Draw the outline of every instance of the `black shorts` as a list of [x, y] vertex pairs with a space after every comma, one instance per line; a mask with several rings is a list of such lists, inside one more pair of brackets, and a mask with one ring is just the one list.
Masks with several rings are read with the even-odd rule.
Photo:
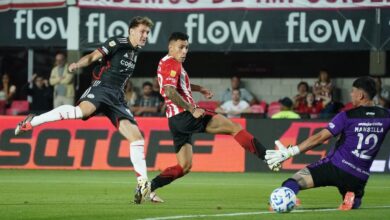
[[362, 180], [355, 176], [344, 171], [332, 164], [329, 158], [325, 158], [317, 162], [309, 165], [307, 167], [309, 170], [313, 179], [314, 187], [334, 186], [337, 187], [340, 193], [344, 197], [346, 192], [350, 191], [355, 193], [355, 197], [359, 198], [363, 198], [365, 186], [367, 181]]
[[108, 117], [113, 125], [117, 128], [119, 125], [119, 121], [123, 119], [127, 119], [132, 123], [137, 125], [133, 115], [127, 106], [124, 100], [124, 96], [123, 91], [119, 88], [112, 88], [95, 82], [101, 82], [99, 81], [94, 81], [90, 87], [85, 91], [78, 101], [78, 103], [85, 101], [91, 102], [96, 108], [96, 110], [94, 114], [88, 117], [83, 119], [84, 120], [88, 119], [94, 115], [101, 113]]
[[192, 144], [191, 138], [193, 133], [200, 133], [204, 132], [209, 122], [213, 116], [207, 114], [203, 117], [197, 119], [193, 117], [191, 113], [187, 111], [183, 112], [171, 117], [168, 119], [169, 127], [173, 137], [175, 152], [178, 153], [183, 145], [187, 143]]

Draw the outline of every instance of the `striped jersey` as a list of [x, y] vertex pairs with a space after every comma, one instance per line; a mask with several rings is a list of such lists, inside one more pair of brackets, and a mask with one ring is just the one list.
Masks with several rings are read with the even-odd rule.
[[189, 103], [195, 104], [194, 100], [192, 96], [191, 87], [190, 81], [187, 73], [180, 62], [176, 61], [173, 57], [167, 55], [161, 59], [159, 63], [157, 72], [158, 80], [160, 87], [160, 93], [164, 98], [166, 106], [166, 116], [169, 118], [178, 114], [186, 110], [179, 106], [174, 103], [166, 96], [164, 86], [170, 86], [174, 87], [184, 100]]

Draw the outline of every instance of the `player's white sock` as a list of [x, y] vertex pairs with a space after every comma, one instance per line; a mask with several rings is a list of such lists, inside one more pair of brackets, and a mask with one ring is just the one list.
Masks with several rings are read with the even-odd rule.
[[139, 175], [138, 178], [138, 179], [143, 178], [147, 179], [147, 169], [144, 152], [144, 140], [138, 140], [131, 143], [130, 144], [130, 158], [134, 168], [135, 172]]
[[31, 121], [31, 124], [33, 127], [44, 123], [49, 122], [61, 120], [74, 119], [79, 119], [83, 117], [82, 112], [79, 106], [66, 105], [62, 105], [50, 111], [34, 117]]

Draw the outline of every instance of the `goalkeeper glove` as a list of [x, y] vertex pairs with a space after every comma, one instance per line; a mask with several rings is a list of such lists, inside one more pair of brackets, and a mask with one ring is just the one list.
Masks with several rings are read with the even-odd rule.
[[275, 143], [278, 149], [279, 150], [267, 150], [266, 152], [265, 159], [269, 167], [273, 170], [271, 167], [275, 167], [279, 165], [284, 161], [300, 153], [298, 146], [293, 146], [289, 145], [287, 149], [279, 140], [276, 140]]

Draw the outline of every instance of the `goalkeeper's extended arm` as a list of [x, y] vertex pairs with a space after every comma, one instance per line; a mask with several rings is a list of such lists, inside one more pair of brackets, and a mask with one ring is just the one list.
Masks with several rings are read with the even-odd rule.
[[277, 166], [284, 161], [302, 152], [305, 152], [311, 149], [329, 139], [332, 135], [327, 129], [323, 129], [323, 130], [316, 134], [315, 134], [304, 141], [301, 144], [292, 146], [291, 145], [286, 148], [279, 140], [275, 141], [276, 147], [277, 145], [278, 150], [267, 150], [266, 153], [265, 158], [267, 162], [267, 164], [271, 167]]
[[311, 136], [305, 140], [301, 143], [297, 145], [299, 152], [305, 152], [321, 144], [327, 140], [332, 137], [332, 135], [328, 129], [322, 129], [321, 131]]

